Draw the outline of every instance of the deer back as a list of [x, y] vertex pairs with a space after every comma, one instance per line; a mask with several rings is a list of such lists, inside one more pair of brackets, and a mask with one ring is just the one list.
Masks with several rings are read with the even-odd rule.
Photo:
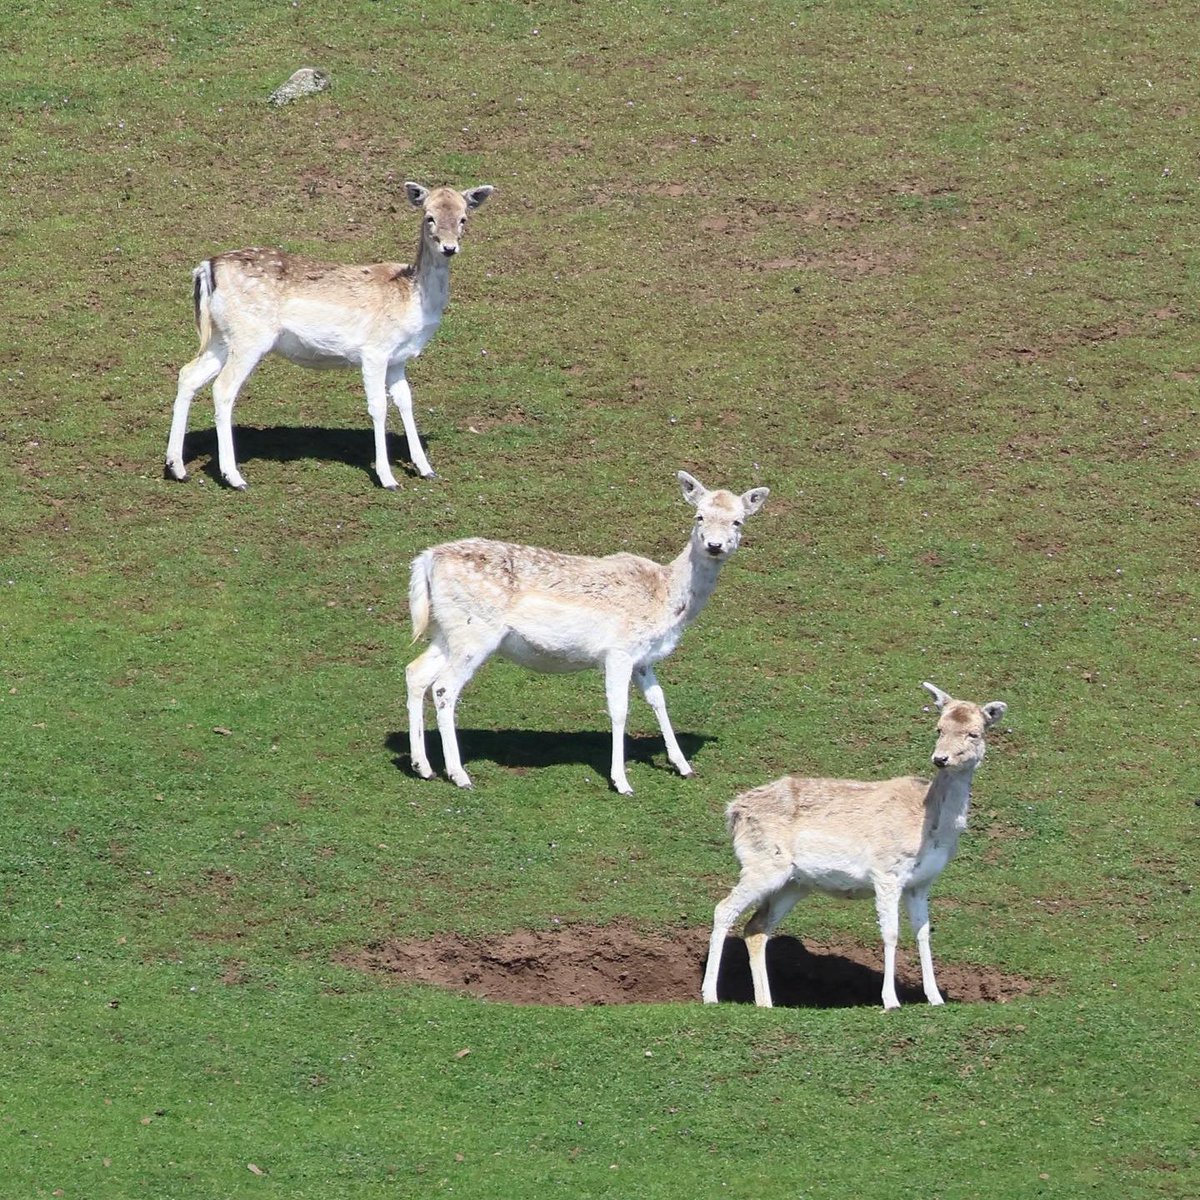
[[415, 300], [412, 267], [392, 262], [358, 265], [329, 264], [274, 249], [251, 248], [219, 254], [212, 260], [215, 286], [212, 299], [216, 316], [254, 314], [269, 323], [299, 327], [351, 319], [366, 327], [382, 320], [409, 325]]
[[774, 862], [782, 869], [790, 864], [794, 876], [819, 889], [849, 894], [869, 889], [875, 873], [890, 872], [919, 855], [926, 822], [925, 799], [929, 784], [919, 777], [901, 777], [880, 782], [788, 776], [740, 795], [728, 806], [727, 815], [735, 851], [743, 867]]

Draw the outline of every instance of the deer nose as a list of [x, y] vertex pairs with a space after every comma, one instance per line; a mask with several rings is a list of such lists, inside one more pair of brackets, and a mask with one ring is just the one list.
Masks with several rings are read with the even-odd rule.
[[443, 244], [441, 248], [443, 255], [447, 257], [453, 257], [457, 252], [459, 247], [455, 244]]
[[723, 552], [724, 548], [723, 543], [719, 542], [707, 541], [706, 546], [709, 553], [713, 555], [717, 555]]
[[939, 769], [946, 767], [950, 759], [949, 755], [943, 752], [937, 752], [932, 757], [932, 761]]

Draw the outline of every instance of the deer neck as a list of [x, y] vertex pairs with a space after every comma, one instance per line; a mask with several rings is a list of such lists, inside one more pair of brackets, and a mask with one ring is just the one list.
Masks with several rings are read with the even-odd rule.
[[428, 314], [439, 319], [448, 303], [449, 291], [450, 258], [429, 248], [422, 230], [413, 269], [413, 289], [422, 309]]
[[670, 583], [671, 613], [676, 623], [686, 626], [695, 620], [713, 592], [724, 560], [715, 559], [691, 540], [688, 546], [670, 565]]
[[955, 842], [967, 826], [970, 803], [970, 789], [975, 768], [939, 771], [929, 786], [925, 802], [927, 823], [931, 833], [938, 839], [945, 837]]

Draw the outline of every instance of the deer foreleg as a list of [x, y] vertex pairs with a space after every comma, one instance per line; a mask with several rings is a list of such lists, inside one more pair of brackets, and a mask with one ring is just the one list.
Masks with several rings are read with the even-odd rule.
[[900, 1007], [895, 985], [895, 964], [899, 927], [899, 912], [900, 890], [891, 879], [876, 879], [875, 886], [877, 914], [884, 947], [884, 972], [882, 999], [885, 1010]]
[[626, 655], [614, 654], [608, 657], [605, 663], [605, 683], [607, 706], [612, 726], [612, 751], [610, 776], [615, 789], [623, 795], [632, 795], [633, 791], [626, 777], [624, 750], [624, 734], [628, 708], [628, 694], [632, 671], [632, 662]]
[[415, 423], [411, 389], [406, 379], [404, 363], [389, 366], [387, 383], [389, 395], [399, 411], [407, 442], [410, 459], [422, 477], [432, 478], [435, 474], [424, 452]]
[[655, 714], [663, 737], [669, 759], [683, 777], [693, 775], [693, 770], [683, 754], [675, 735], [667, 712], [663, 690], [658, 682], [653, 668], [647, 665], [634, 671], [633, 679], [639, 690]]
[[381, 486], [391, 490], [397, 489], [399, 485], [393, 474], [390, 464], [387, 443], [387, 363], [363, 357], [362, 372], [368, 410], [373, 426], [375, 453], [374, 467]]
[[917, 940], [921, 967], [923, 988], [928, 1002], [933, 1005], [945, 1003], [936, 983], [931, 952], [928, 895], [925, 890], [908, 892], [905, 897], [909, 920]]

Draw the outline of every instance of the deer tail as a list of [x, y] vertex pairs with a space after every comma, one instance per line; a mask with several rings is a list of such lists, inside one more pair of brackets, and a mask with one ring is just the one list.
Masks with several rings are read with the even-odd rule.
[[208, 345], [212, 335], [212, 326], [210, 305], [212, 293], [216, 287], [212, 260], [208, 259], [198, 265], [193, 271], [193, 289], [194, 317], [202, 348]]
[[736, 841], [738, 833], [742, 826], [746, 816], [745, 811], [738, 798], [727, 805], [726, 814], [726, 828], [730, 838]]
[[432, 550], [425, 550], [411, 563], [409, 587], [409, 603], [413, 632], [412, 642], [419, 640], [428, 628], [431, 614], [431, 596], [430, 579], [433, 563]]

